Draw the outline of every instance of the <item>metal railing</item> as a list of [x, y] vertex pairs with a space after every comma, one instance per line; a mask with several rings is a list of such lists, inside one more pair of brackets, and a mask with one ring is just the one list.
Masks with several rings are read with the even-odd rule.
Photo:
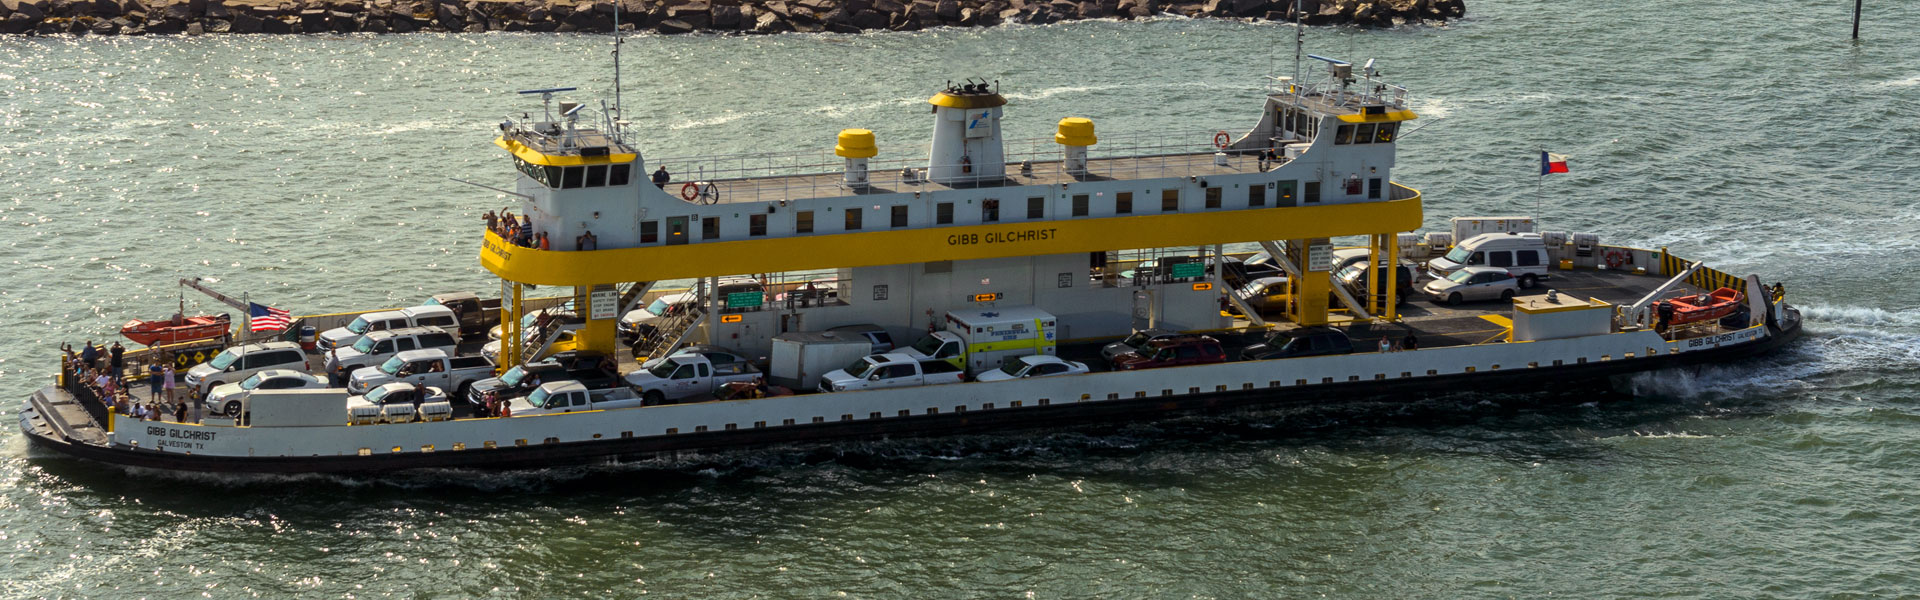
[[[845, 160], [827, 151], [718, 155], [696, 155], [653, 159], [648, 162], [668, 169], [680, 183], [669, 186], [669, 193], [678, 193], [680, 186], [688, 182], [712, 183], [718, 193], [711, 203], [805, 199], [851, 195], [843, 180]], [[1098, 144], [1088, 148], [1088, 172], [1098, 176], [1125, 179], [1190, 176], [1203, 169], [1213, 168], [1212, 155], [1219, 150], [1214, 141], [1222, 132], [1231, 140], [1239, 136], [1226, 130], [1194, 130], [1181, 132], [1102, 136]], [[898, 191], [905, 186], [944, 185], [955, 187], [981, 187], [1001, 185], [1010, 176], [1072, 180], [1077, 176], [1064, 170], [1063, 148], [1050, 137], [1008, 140], [1004, 142], [1005, 176], [943, 178], [937, 182], [929, 181], [930, 170], [966, 171], [975, 166], [962, 164], [929, 165], [925, 158], [930, 148], [924, 145], [897, 158], [868, 160], [868, 185]], [[1251, 148], [1227, 151], [1237, 160], [1250, 163], [1257, 161]], [[1269, 168], [1285, 163], [1285, 158], [1273, 162]]]

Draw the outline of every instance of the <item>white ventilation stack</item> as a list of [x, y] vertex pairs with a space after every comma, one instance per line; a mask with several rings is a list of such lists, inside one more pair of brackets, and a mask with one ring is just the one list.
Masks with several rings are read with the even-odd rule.
[[1004, 178], [1006, 167], [1000, 121], [1006, 100], [984, 83], [970, 84], [951, 87], [933, 96], [928, 102], [934, 106], [935, 124], [927, 172], [929, 181], [951, 185], [997, 181]]
[[854, 190], [865, 190], [869, 184], [868, 160], [878, 154], [875, 136], [871, 130], [863, 129], [845, 129], [839, 133], [834, 151], [836, 155], [844, 158], [846, 163], [843, 178], [844, 186]]
[[1063, 158], [1063, 170], [1072, 176], [1079, 177], [1086, 176], [1088, 169], [1087, 148], [1097, 142], [1094, 123], [1090, 119], [1075, 117], [1062, 119], [1058, 124], [1055, 141], [1062, 146]]

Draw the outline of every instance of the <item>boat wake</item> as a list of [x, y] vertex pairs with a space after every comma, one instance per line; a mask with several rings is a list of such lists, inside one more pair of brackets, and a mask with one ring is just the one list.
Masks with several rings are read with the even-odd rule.
[[1910, 373], [1920, 370], [1920, 309], [1893, 310], [1871, 307], [1813, 304], [1799, 307], [1806, 322], [1803, 339], [1771, 356], [1733, 364], [1664, 370], [1636, 374], [1628, 378], [1626, 389], [1635, 396], [1692, 400], [1734, 399], [1779, 392], [1809, 392], [1815, 389], [1847, 385], [1846, 375], [1863, 376], [1876, 382], [1887, 376], [1911, 379]]

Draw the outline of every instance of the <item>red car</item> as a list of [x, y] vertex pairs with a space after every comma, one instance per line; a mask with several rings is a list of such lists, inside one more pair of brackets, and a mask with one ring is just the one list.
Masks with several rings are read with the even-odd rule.
[[1226, 362], [1227, 357], [1220, 343], [1212, 337], [1200, 335], [1182, 335], [1151, 340], [1136, 352], [1124, 353], [1112, 359], [1111, 364], [1115, 370], [1134, 370]]

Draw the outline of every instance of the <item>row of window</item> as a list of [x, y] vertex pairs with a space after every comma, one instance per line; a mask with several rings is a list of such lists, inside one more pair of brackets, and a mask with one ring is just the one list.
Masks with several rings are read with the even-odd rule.
[[1297, 135], [1301, 139], [1312, 139], [1317, 131], [1319, 118], [1308, 111], [1283, 106], [1278, 112], [1276, 123], [1281, 130]]
[[[1317, 181], [1300, 182], [1282, 181], [1272, 185], [1274, 207], [1293, 207], [1300, 203], [1315, 204], [1321, 202], [1321, 183]], [[866, 228], [866, 208], [856, 207], [843, 210], [842, 231], [858, 231]], [[1113, 215], [1135, 214], [1134, 191], [1113, 193]], [[812, 234], [816, 228], [815, 210], [795, 210], [795, 234]], [[1269, 185], [1250, 185], [1246, 191], [1246, 208], [1267, 207]], [[906, 204], [888, 207], [889, 227], [904, 228], [910, 225], [910, 208]], [[986, 199], [981, 202], [981, 224], [1001, 221], [1001, 199]], [[748, 215], [748, 233], [750, 237], [767, 236], [769, 214], [757, 213]], [[1092, 194], [1079, 194], [1071, 196], [1071, 216], [1084, 217], [1091, 215]], [[935, 205], [935, 225], [950, 225], [955, 223], [955, 202], [942, 202]], [[1160, 192], [1160, 212], [1178, 212], [1180, 205], [1180, 189], [1167, 189]], [[1026, 203], [1026, 220], [1045, 219], [1047, 199], [1043, 197], [1028, 197]], [[719, 216], [700, 219], [702, 241], [721, 238]], [[660, 242], [660, 221], [642, 221], [641, 226], [641, 244]], [[1224, 188], [1204, 188], [1204, 205], [1208, 210], [1224, 207]], [[1382, 181], [1376, 178], [1370, 181], [1369, 197], [1378, 198]], [[1360, 194], [1357, 178], [1347, 193]], [[685, 235], [685, 231], [669, 231], [668, 236]], [[1303, 197], [1295, 198], [1299, 188]]]
[[1391, 143], [1397, 131], [1398, 122], [1387, 123], [1343, 124], [1337, 128], [1335, 143], [1340, 145], [1355, 144], [1384, 143]]
[[632, 164], [595, 165], [562, 167], [536, 165], [515, 157], [516, 166], [524, 174], [550, 188], [565, 189], [622, 186], [629, 184]]

